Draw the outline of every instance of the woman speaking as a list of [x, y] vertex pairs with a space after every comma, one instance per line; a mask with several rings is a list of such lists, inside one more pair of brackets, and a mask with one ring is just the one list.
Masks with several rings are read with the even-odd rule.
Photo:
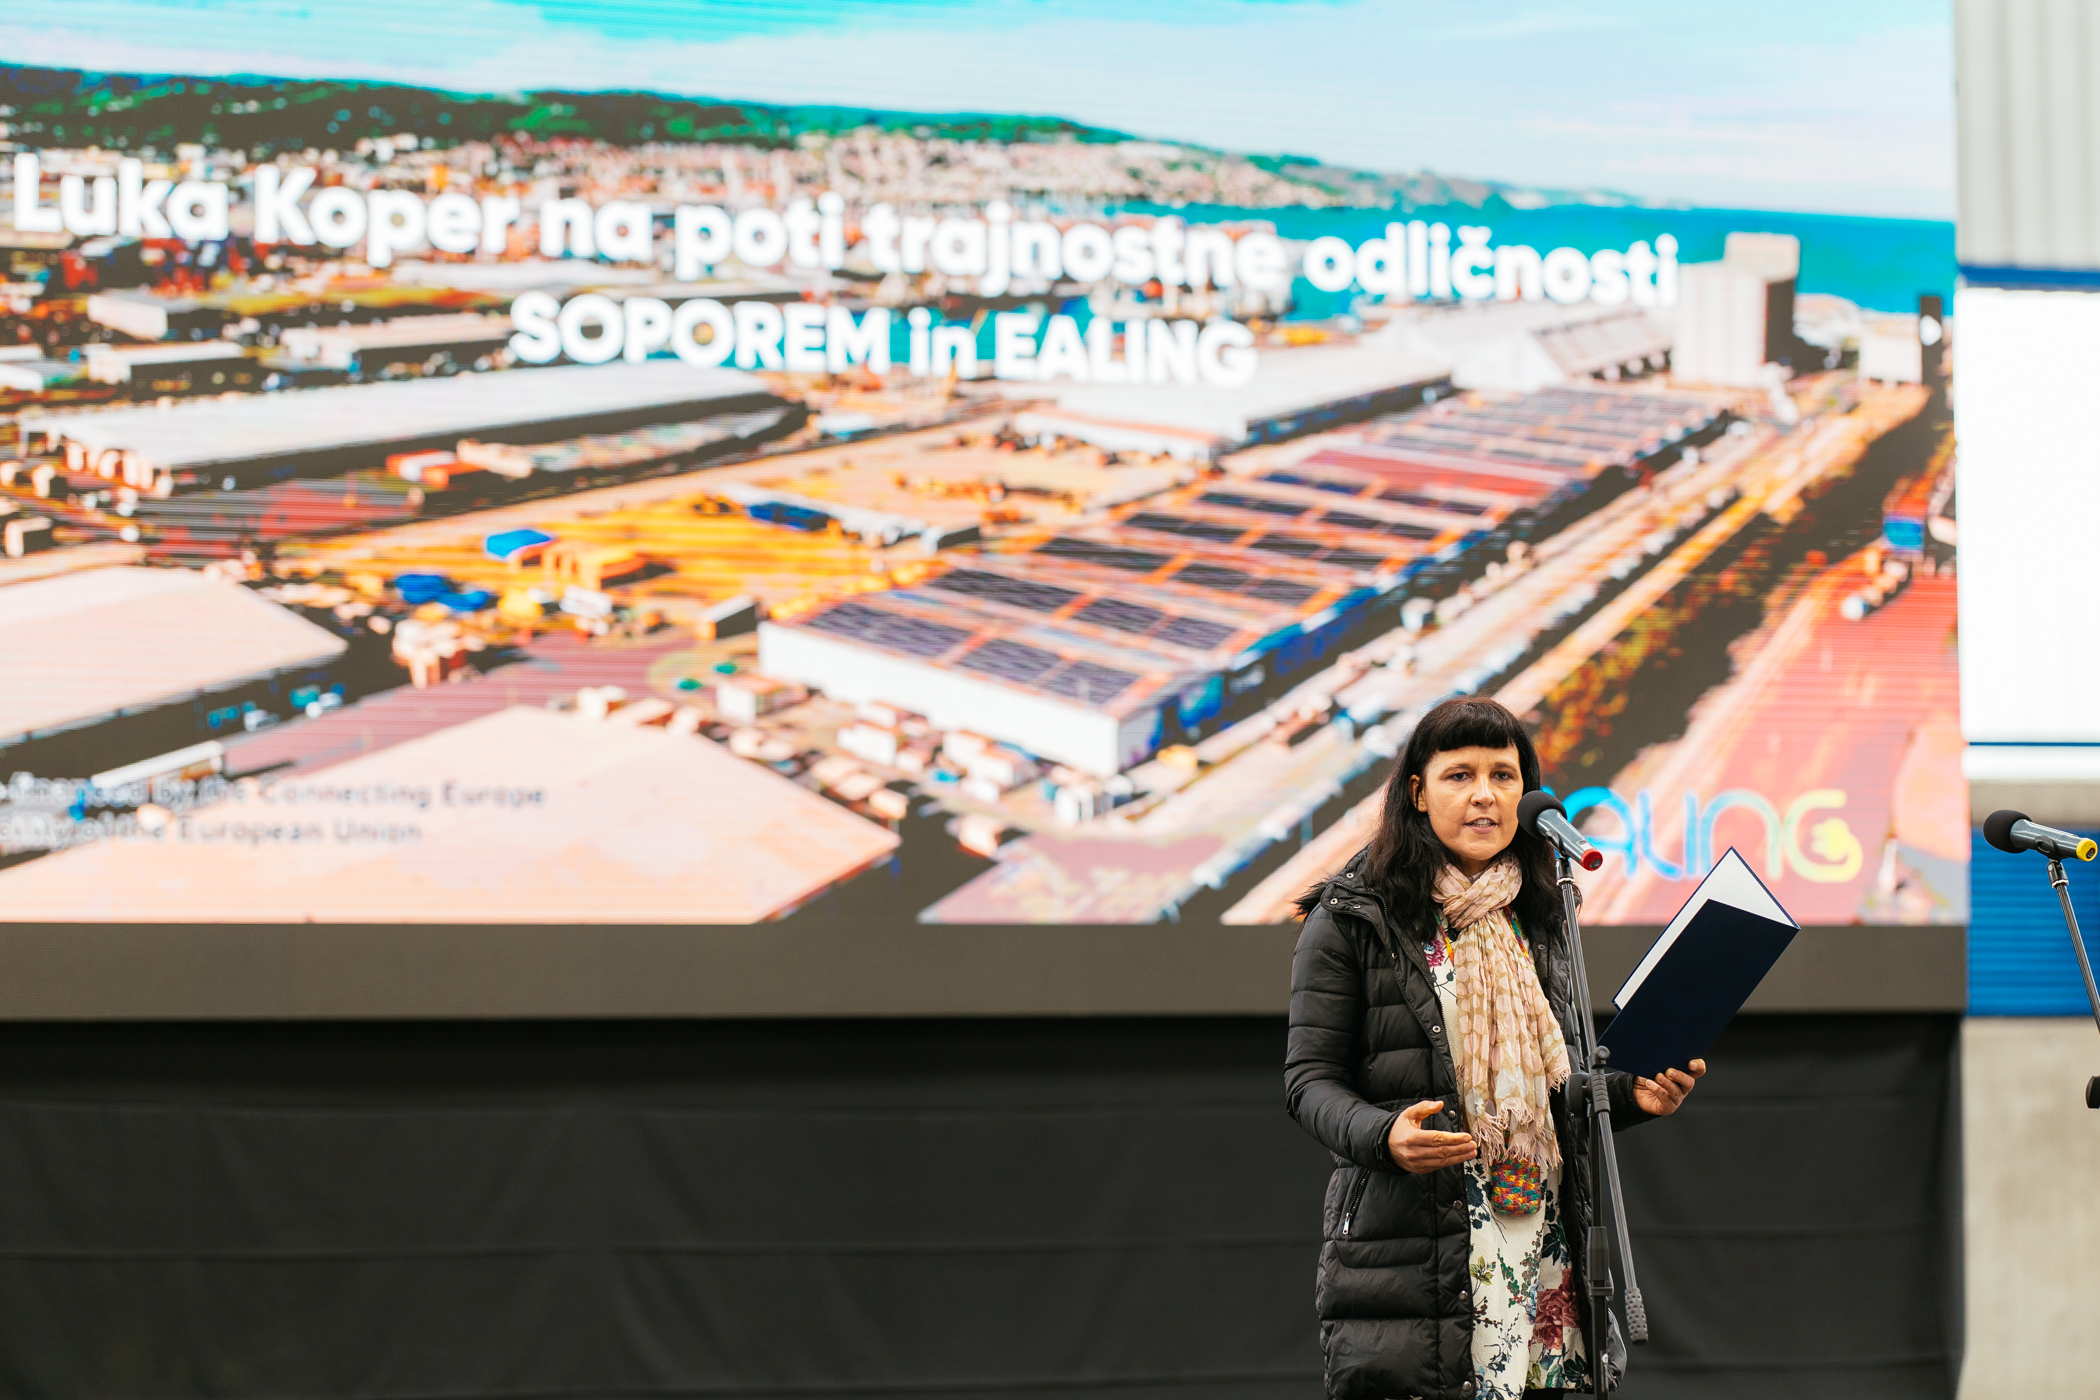
[[[1521, 794], [1541, 785], [1537, 752], [1514, 713], [1490, 698], [1446, 699], [1419, 722], [1386, 787], [1382, 819], [1370, 845], [1299, 902], [1305, 918], [1294, 959], [1286, 1080], [1289, 1112], [1336, 1160], [1326, 1199], [1316, 1295], [1328, 1393], [1339, 1400], [1506, 1400], [1589, 1388], [1596, 1320], [1586, 1317], [1583, 1247], [1591, 1215], [1584, 1171], [1588, 1134], [1558, 1091], [1569, 1077], [1570, 965], [1549, 845], [1516, 822]], [[1673, 1113], [1706, 1069], [1699, 1060], [1653, 1081], [1610, 1074], [1608, 1088], [1615, 1127]]]

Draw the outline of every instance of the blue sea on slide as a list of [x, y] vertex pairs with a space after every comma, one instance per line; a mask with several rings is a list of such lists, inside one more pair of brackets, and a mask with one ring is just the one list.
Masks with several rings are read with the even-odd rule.
[[[1354, 244], [1383, 235], [1386, 223], [1415, 218], [1446, 223], [1490, 226], [1492, 243], [1528, 244], [1542, 251], [1571, 245], [1588, 252], [1672, 233], [1678, 240], [1680, 262], [1718, 261], [1730, 231], [1794, 234], [1802, 243], [1798, 292], [1833, 294], [1872, 310], [1914, 313], [1919, 294], [1940, 294], [1950, 310], [1956, 272], [1954, 226], [1951, 222], [1751, 210], [1563, 205], [1521, 210], [1494, 200], [1483, 206], [1418, 206], [1407, 209], [1243, 209], [1226, 206], [1125, 205], [1131, 212], [1173, 213], [1190, 222], [1269, 221], [1282, 236], [1301, 240], [1331, 234]], [[1321, 293], [1300, 278], [1296, 288], [1299, 316], [1327, 316], [1347, 309], [1349, 296]]]

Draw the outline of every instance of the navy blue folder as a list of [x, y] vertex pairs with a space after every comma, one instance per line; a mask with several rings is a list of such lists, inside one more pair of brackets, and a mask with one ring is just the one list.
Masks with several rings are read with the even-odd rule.
[[1666, 1068], [1684, 1068], [1691, 1059], [1703, 1057], [1785, 950], [1799, 927], [1732, 846], [1719, 860], [1637, 966], [1615, 998], [1617, 1014], [1600, 1039], [1610, 1050], [1610, 1068], [1650, 1079]]

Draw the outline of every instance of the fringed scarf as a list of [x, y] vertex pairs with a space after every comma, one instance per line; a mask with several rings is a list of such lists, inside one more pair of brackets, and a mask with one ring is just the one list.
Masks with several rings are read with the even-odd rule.
[[1458, 1024], [1453, 1043], [1461, 1099], [1484, 1166], [1514, 1156], [1547, 1170], [1560, 1165], [1559, 1149], [1551, 1117], [1549, 1091], [1569, 1078], [1570, 1067], [1562, 1029], [1539, 982], [1534, 964], [1511, 921], [1507, 908], [1522, 888], [1523, 874], [1515, 859], [1505, 854], [1471, 882], [1454, 866], [1446, 864], [1433, 887], [1449, 930], [1454, 962]]

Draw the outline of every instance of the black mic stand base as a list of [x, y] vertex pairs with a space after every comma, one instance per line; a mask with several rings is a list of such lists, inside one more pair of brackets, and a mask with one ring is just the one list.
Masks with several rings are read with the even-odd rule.
[[[2084, 985], [2097, 1027], [2100, 1027], [2100, 989], [2096, 989], [2094, 973], [2084, 944], [2068, 889], [2068, 881], [2061, 859], [2051, 855], [2048, 865], [2050, 881], [2058, 895], [2063, 915], [2074, 946]], [[2085, 1099], [2088, 1109], [2100, 1109], [2100, 1076], [2088, 1080]]]

